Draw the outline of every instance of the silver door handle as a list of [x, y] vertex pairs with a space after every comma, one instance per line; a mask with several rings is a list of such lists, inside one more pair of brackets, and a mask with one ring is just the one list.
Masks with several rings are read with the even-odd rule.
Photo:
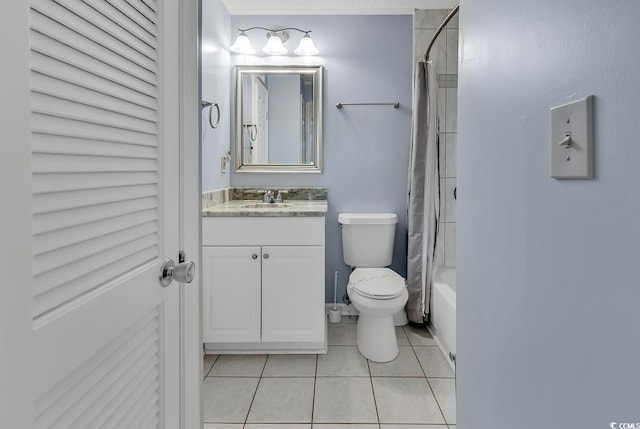
[[187, 261], [176, 265], [172, 259], [167, 259], [161, 269], [161, 274], [159, 279], [162, 286], [166, 287], [170, 285], [174, 279], [180, 283], [191, 283], [195, 276], [195, 264], [191, 261]]

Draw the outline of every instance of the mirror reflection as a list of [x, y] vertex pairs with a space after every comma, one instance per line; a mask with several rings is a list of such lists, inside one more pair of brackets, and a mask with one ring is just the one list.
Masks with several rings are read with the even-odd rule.
[[321, 96], [322, 68], [318, 66], [281, 66], [257, 67], [237, 66], [236, 145], [236, 169], [241, 172], [321, 172], [322, 143], [321, 138], [322, 125], [321, 120], [322, 105]]

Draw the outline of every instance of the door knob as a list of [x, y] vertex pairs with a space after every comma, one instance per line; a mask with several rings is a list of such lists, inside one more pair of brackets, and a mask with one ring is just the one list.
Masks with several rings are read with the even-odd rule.
[[264, 254], [263, 257], [264, 259], [268, 259], [269, 257], [269, 255], [268, 254]]
[[195, 276], [195, 264], [191, 261], [187, 261], [176, 265], [172, 259], [167, 259], [161, 269], [160, 281], [161, 285], [165, 287], [171, 284], [172, 281], [175, 280], [181, 283], [191, 283]]

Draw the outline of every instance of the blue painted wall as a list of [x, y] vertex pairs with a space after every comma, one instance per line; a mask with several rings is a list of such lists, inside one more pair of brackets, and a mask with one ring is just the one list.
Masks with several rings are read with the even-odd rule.
[[[461, 4], [458, 133], [458, 275], [457, 422], [459, 428], [596, 428], [623, 427], [610, 422], [640, 422], [640, 337], [638, 259], [640, 252], [640, 193], [638, 97], [640, 90], [640, 42], [639, 33], [640, 3], [636, 0], [621, 0], [613, 3], [596, 0], [526, 0], [515, 2], [496, 0], [472, 0]], [[594, 95], [595, 180], [553, 180], [550, 172], [550, 108], [587, 95]]]
[[[208, 120], [208, 108], [203, 110], [201, 127], [202, 133], [202, 188], [203, 192], [230, 186], [230, 171], [232, 167], [228, 168], [227, 173], [221, 173], [221, 157], [230, 150], [231, 111], [230, 107], [231, 87], [230, 83], [231, 69], [230, 57], [228, 49], [231, 42], [230, 15], [221, 0], [207, 0], [202, 2], [202, 98], [209, 101], [218, 103], [221, 108], [221, 120], [218, 128], [214, 130], [210, 126]], [[214, 110], [214, 122], [216, 117]]]
[[[340, 302], [345, 291], [350, 268], [343, 263], [341, 237], [336, 218], [340, 212], [395, 212], [399, 215], [392, 268], [401, 274], [406, 276], [406, 187], [410, 140], [412, 88], [412, 16], [231, 16], [232, 37], [237, 35], [236, 29], [254, 26], [275, 27], [295, 27], [312, 30], [311, 36], [322, 55], [309, 59], [296, 58], [292, 53], [302, 34], [293, 32], [288, 42], [289, 56], [277, 58], [258, 56], [251, 59], [234, 55], [231, 62], [259, 64], [323, 64], [325, 68], [324, 119], [324, 172], [320, 174], [262, 174], [232, 173], [231, 186], [323, 186], [329, 188], [329, 209], [326, 227], [326, 301], [333, 301], [333, 271], [340, 270], [338, 298]], [[373, 107], [346, 107], [340, 111], [334, 106], [339, 102], [371, 102], [376, 101], [400, 101], [400, 108], [396, 110], [389, 106]], [[259, 53], [265, 41], [265, 32], [253, 31], [248, 33], [254, 47]]]

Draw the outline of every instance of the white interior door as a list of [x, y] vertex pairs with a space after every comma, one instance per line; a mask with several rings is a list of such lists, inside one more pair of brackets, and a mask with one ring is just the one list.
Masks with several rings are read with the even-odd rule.
[[[33, 428], [179, 428], [180, 396], [178, 375], [180, 362], [178, 284], [164, 288], [157, 281], [164, 258], [177, 259], [179, 232], [179, 96], [178, 0], [31, 0], [26, 21], [16, 14], [17, 25], [30, 26], [27, 59], [30, 91], [31, 203], [32, 254], [31, 311], [32, 329], [31, 380], [24, 380], [31, 390]], [[18, 66], [9, 73], [21, 73]]]

